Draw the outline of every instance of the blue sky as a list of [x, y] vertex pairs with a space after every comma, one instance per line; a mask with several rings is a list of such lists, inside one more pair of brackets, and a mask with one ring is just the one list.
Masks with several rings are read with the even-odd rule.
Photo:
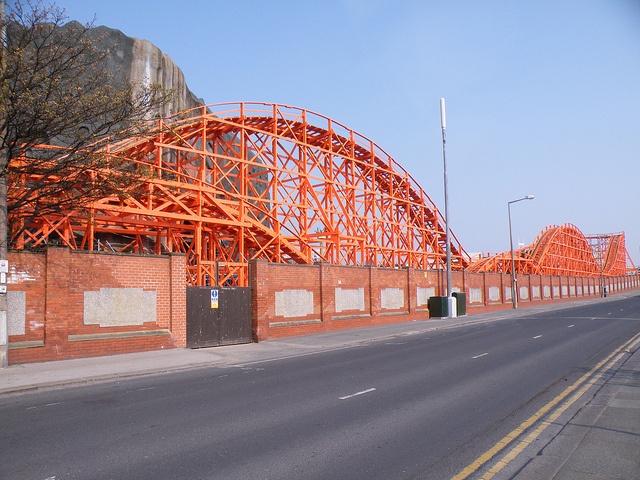
[[543, 0], [535, 1], [327, 0], [318, 1], [240, 0], [135, 0], [56, 0], [72, 19], [87, 22], [96, 16], [96, 24], [119, 29], [127, 35], [151, 41], [172, 58], [183, 71], [190, 89], [207, 103], [234, 101], [264, 101], [298, 106], [330, 117], [374, 141], [394, 158], [415, 178], [440, 209], [444, 209], [442, 148], [438, 99], [447, 99], [447, 158], [450, 227], [468, 252], [497, 252], [509, 249], [507, 202], [531, 194], [536, 199], [512, 205], [514, 242], [530, 243], [546, 225], [573, 223], [585, 234], [626, 232], [627, 248], [636, 265], [640, 263], [640, 2], [636, 0]]

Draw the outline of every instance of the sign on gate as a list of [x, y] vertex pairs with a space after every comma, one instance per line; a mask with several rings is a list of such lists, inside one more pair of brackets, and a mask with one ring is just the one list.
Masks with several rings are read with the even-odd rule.
[[219, 306], [219, 295], [218, 290], [213, 289], [215, 290], [211, 290], [211, 309], [217, 309]]

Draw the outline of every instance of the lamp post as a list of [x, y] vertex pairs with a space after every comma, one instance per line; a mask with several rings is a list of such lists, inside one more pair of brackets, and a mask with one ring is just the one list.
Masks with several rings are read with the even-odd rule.
[[449, 223], [448, 206], [448, 181], [447, 174], [446, 151], [446, 122], [445, 99], [441, 97], [440, 102], [441, 126], [442, 133], [443, 155], [444, 198], [445, 218], [446, 230], [445, 234], [446, 250], [446, 267], [447, 289], [447, 298], [448, 312], [447, 317], [452, 318], [452, 302], [451, 298], [452, 294], [451, 265], [450, 225]]
[[510, 240], [511, 262], [511, 279], [512, 277], [511, 285], [513, 308], [517, 310], [517, 284], [515, 268], [514, 250], [513, 246], [512, 231], [511, 215], [510, 210], [511, 204], [519, 202], [525, 200], [530, 200], [534, 199], [534, 195], [528, 195], [522, 198], [508, 202], [508, 208], [509, 230]]

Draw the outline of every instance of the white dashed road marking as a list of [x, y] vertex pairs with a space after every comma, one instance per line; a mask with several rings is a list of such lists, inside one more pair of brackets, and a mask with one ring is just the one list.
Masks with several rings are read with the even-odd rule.
[[357, 396], [368, 393], [370, 393], [376, 390], [376, 388], [372, 388], [352, 394], [340, 397], [338, 398], [341, 400], [343, 400], [351, 398]]

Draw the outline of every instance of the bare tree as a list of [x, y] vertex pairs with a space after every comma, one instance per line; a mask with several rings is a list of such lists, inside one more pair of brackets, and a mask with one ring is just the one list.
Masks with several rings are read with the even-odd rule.
[[[141, 133], [151, 125], [147, 121], [170, 100], [172, 93], [163, 91], [159, 85], [140, 85], [118, 82], [105, 61], [110, 52], [98, 49], [89, 32], [93, 25], [68, 22], [64, 11], [54, 4], [43, 4], [41, 0], [22, 2], [18, 0], [5, 12], [4, 1], [0, 0], [1, 62], [0, 81], [0, 259], [7, 259], [10, 231], [15, 233], [27, 228], [33, 216], [79, 208], [96, 199], [116, 193], [123, 194], [142, 180], [146, 172], [134, 168], [130, 160], [105, 156], [103, 147], [106, 138], [116, 139]], [[4, 311], [6, 318], [6, 296], [0, 293], [0, 322]], [[0, 361], [2, 361], [2, 341], [0, 337]]]

